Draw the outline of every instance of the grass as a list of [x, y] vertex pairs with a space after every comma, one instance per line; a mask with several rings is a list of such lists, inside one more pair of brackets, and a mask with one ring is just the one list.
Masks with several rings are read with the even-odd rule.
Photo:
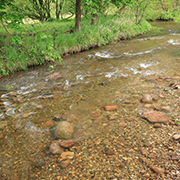
[[150, 24], [146, 21], [143, 21], [141, 25], [135, 25], [135, 17], [132, 15], [120, 15], [116, 16], [108, 15], [108, 16], [99, 18], [97, 25], [90, 25], [90, 20], [83, 18], [82, 21], [82, 28], [81, 32], [68, 33], [73, 29], [74, 25], [74, 20], [62, 21], [47, 22], [43, 23], [36, 22], [32, 24], [23, 24], [15, 28], [7, 28], [10, 34], [6, 32], [4, 28], [0, 27], [0, 75], [5, 76], [11, 73], [21, 70], [25, 70], [29, 67], [42, 64], [49, 60], [57, 60], [61, 61], [61, 56], [64, 54], [77, 52], [87, 50], [92, 47], [105, 45], [112, 41], [123, 39], [128, 39], [140, 34], [150, 31], [152, 28]]

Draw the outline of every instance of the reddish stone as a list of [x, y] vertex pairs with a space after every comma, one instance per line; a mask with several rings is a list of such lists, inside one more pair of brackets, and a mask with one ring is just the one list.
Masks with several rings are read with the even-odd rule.
[[119, 125], [123, 127], [126, 127], [127, 125], [128, 124], [124, 122], [120, 122]]
[[155, 111], [145, 111], [141, 116], [141, 117], [149, 120], [150, 122], [165, 123], [169, 120], [169, 117], [161, 112]]
[[57, 122], [50, 120], [47, 121], [40, 126], [43, 127], [47, 127], [52, 125], [56, 125], [57, 123]]
[[3, 133], [0, 133], [0, 139], [3, 139], [4, 137]]
[[64, 147], [65, 148], [69, 148], [75, 145], [75, 141], [71, 140], [64, 140], [59, 142], [60, 146]]
[[153, 171], [157, 174], [164, 174], [164, 170], [163, 169], [158, 167], [152, 166], [151, 169]]
[[110, 115], [109, 120], [113, 120], [117, 119], [117, 116], [111, 116]]
[[142, 102], [147, 103], [151, 103], [152, 101], [152, 97], [148, 94], [144, 94], [142, 98]]
[[70, 164], [70, 160], [68, 159], [69, 160], [61, 161], [59, 165], [63, 168], [65, 168]]
[[117, 109], [119, 107], [116, 105], [107, 105], [106, 107], [105, 105], [105, 110], [108, 111], [112, 111]]
[[161, 124], [157, 123], [156, 123], [152, 126], [155, 128], [160, 128], [161, 126]]
[[58, 78], [59, 78], [63, 77], [58, 73], [54, 73], [46, 77], [43, 78], [46, 80], [54, 80]]

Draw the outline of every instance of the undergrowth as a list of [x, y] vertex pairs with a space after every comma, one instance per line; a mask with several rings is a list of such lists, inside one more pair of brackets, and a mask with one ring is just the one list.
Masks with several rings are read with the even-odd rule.
[[114, 41], [120, 39], [127, 39], [142, 33], [150, 31], [152, 27], [147, 21], [143, 21], [140, 25], [135, 24], [135, 20], [134, 16], [120, 15], [116, 16], [108, 15], [107, 17], [103, 17], [99, 18], [97, 25], [90, 25], [90, 20], [86, 19], [82, 19], [82, 28], [81, 32], [73, 32], [74, 20], [66, 21], [58, 21], [41, 23], [23, 24], [15, 28], [8, 28], [9, 33], [5, 31], [4, 28], [0, 27], [0, 75], [5, 76], [11, 73], [21, 70], [26, 70], [28, 67], [45, 63], [47, 61], [51, 61], [58, 60], [60, 64], [62, 59], [61, 56], [64, 54], [78, 52], [83, 50], [87, 50], [92, 47], [104, 45], [111, 41]]

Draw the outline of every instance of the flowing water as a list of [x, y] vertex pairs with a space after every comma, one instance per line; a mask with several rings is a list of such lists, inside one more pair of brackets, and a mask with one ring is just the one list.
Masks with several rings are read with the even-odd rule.
[[[1, 148], [0, 153], [0, 161], [1, 175], [2, 179], [35, 179], [35, 171], [32, 165], [33, 160], [40, 157], [49, 161], [47, 153], [47, 145], [53, 138], [53, 118], [56, 114], [62, 119], [71, 122], [75, 129], [73, 137], [74, 141], [82, 141], [88, 138], [105, 136], [111, 129], [117, 129], [117, 123], [123, 122], [127, 117], [138, 120], [144, 129], [148, 129], [150, 125], [137, 117], [146, 109], [140, 102], [143, 93], [151, 94], [154, 97], [163, 93], [166, 87], [164, 83], [156, 80], [166, 77], [180, 77], [180, 23], [153, 23], [153, 25], [166, 28], [160, 32], [143, 35], [127, 41], [123, 41], [65, 57], [60, 67], [57, 63], [53, 63], [54, 67], [51, 71], [48, 64], [33, 68], [0, 79], [0, 87], [10, 85], [14, 87], [14, 90], [4, 91], [0, 91], [1, 95], [1, 101], [0, 120], [1, 128], [0, 133], [2, 137], [0, 141]], [[118, 111], [108, 112], [103, 109], [107, 105], [118, 105]], [[58, 71], [62, 77], [54, 80], [49, 80], [44, 78]], [[176, 103], [172, 104], [169, 114], [180, 113]], [[161, 99], [162, 106], [171, 104]], [[111, 121], [107, 120], [112, 116], [117, 116], [117, 119]], [[139, 137], [145, 132], [139, 129]], [[46, 122], [52, 122], [49, 127]], [[135, 135], [130, 133], [132, 139]], [[45, 175], [44, 179], [48, 179]]]

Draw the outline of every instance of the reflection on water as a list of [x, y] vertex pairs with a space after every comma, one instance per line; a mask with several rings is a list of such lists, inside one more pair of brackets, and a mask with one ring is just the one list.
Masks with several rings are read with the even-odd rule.
[[[54, 115], [59, 114], [61, 118], [70, 121], [75, 128], [75, 133], [73, 139], [80, 140], [94, 135], [103, 134], [105, 130], [102, 126], [106, 127], [105, 117], [116, 116], [123, 119], [127, 113], [135, 117], [145, 109], [138, 103], [143, 91], [155, 92], [154, 85], [150, 82], [161, 77], [179, 75], [180, 62], [171, 53], [179, 50], [178, 46], [180, 41], [179, 30], [172, 29], [169, 34], [162, 35], [164, 32], [158, 36], [154, 35], [154, 38], [146, 38], [142, 37], [128, 41], [124, 41], [116, 44], [102, 47], [89, 51], [66, 57], [62, 66], [54, 65], [54, 70], [49, 70], [48, 65], [45, 65], [2, 78], [0, 86], [11, 85], [16, 89], [11, 92], [2, 92], [1, 99], [1, 108], [5, 107], [6, 111], [0, 111], [0, 122], [6, 121], [8, 123], [0, 129], [5, 135], [5, 141], [0, 140], [1, 150], [0, 166], [6, 166], [13, 169], [13, 163], [18, 160], [22, 162], [17, 166], [19, 174], [23, 172], [22, 178], [29, 178], [28, 170], [31, 169], [31, 160], [34, 155], [45, 149], [44, 147], [50, 139], [52, 139], [53, 126], [44, 127], [41, 125], [53, 119]], [[117, 104], [120, 108], [117, 113], [113, 114], [103, 111], [103, 107], [109, 104]], [[63, 78], [45, 82], [44, 78], [55, 72], [59, 72]], [[144, 81], [144, 78], [153, 79], [150, 81]], [[23, 157], [23, 161], [19, 160]], [[16, 158], [14, 160], [14, 153]], [[112, 121], [111, 127], [114, 122]], [[24, 164], [22, 169], [22, 163]]]

